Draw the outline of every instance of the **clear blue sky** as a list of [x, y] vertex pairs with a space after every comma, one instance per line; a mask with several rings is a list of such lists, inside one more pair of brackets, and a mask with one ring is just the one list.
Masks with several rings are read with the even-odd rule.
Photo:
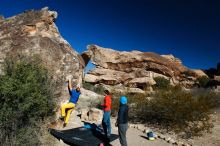
[[80, 53], [86, 50], [86, 46], [89, 44], [96, 44], [105, 47], [107, 47], [122, 51], [140, 50], [146, 52], [150, 51], [162, 54], [172, 54], [182, 60], [184, 65], [191, 68], [199, 68], [204, 69], [216, 66], [217, 62], [220, 62], [220, 1], [216, 0], [134, 0], [128, 1], [130, 0], [0, 0], [0, 14], [4, 15], [6, 18], [22, 12], [28, 9], [39, 9], [46, 6], [50, 9], [58, 12], [58, 18], [56, 23], [62, 36]]

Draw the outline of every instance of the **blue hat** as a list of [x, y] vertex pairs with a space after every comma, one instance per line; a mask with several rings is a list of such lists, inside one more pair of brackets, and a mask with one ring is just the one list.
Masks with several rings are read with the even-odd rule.
[[127, 99], [126, 96], [121, 96], [120, 101], [121, 104], [126, 104], [127, 103]]

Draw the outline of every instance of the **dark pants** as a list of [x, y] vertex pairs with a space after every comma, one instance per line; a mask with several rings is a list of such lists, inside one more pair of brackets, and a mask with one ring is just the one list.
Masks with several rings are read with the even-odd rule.
[[122, 146], [127, 146], [126, 133], [126, 132], [128, 128], [128, 124], [127, 123], [125, 124], [119, 124], [118, 127], [119, 138], [121, 145]]
[[104, 113], [102, 123], [103, 129], [106, 137], [109, 137], [111, 134], [111, 128], [110, 117], [111, 111], [104, 111]]

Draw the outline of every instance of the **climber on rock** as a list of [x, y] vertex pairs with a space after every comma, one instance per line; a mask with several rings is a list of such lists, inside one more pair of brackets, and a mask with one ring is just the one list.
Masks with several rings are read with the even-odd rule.
[[64, 121], [63, 127], [65, 127], [67, 124], [70, 117], [70, 115], [74, 108], [78, 100], [81, 93], [80, 91], [80, 87], [76, 86], [78, 87], [75, 89], [73, 89], [73, 87], [70, 78], [68, 81], [68, 88], [70, 96], [69, 102], [65, 104], [61, 105], [61, 115], [60, 119]]

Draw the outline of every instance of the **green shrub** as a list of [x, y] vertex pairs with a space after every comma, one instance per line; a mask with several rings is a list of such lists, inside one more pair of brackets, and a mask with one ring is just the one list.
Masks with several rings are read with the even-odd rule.
[[210, 81], [209, 77], [203, 76], [201, 78], [200, 76], [197, 80], [200, 86], [202, 87], [206, 87], [207, 83]]
[[56, 89], [56, 84], [52, 81], [52, 77], [46, 68], [42, 66], [40, 59], [37, 57], [30, 58], [24, 57], [17, 60], [7, 59], [4, 68], [5, 70], [4, 75], [0, 76], [0, 140], [0, 145], [40, 145], [40, 141], [39, 139], [41, 123], [48, 118], [54, 115], [55, 102], [55, 98], [54, 93]]
[[155, 89], [166, 89], [170, 87], [170, 81], [166, 79], [163, 77], [155, 77], [154, 79], [156, 83], [155, 87], [157, 88]]

